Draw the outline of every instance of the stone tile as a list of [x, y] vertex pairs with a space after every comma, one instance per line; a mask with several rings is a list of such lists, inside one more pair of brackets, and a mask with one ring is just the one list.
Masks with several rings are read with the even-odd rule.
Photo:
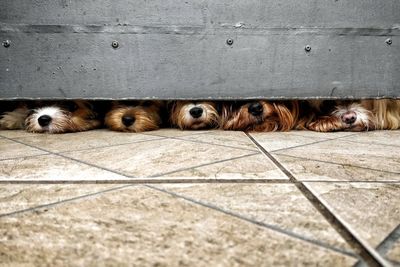
[[386, 254], [387, 259], [400, 263], [400, 240], [398, 240], [393, 246], [391, 250]]
[[46, 154], [46, 152], [21, 144], [20, 144], [4, 138], [0, 140], [0, 166], [2, 166], [2, 164], [1, 160], [13, 158], [16, 158], [25, 157], [37, 155]]
[[275, 153], [280, 160], [280, 155], [295, 157], [312, 160], [322, 161], [357, 167], [361, 167], [372, 170], [391, 172], [396, 174], [400, 174], [400, 160], [398, 147], [393, 147], [371, 144], [356, 144], [353, 142], [349, 142], [342, 139], [339, 139], [306, 146], [289, 149]]
[[171, 128], [163, 128], [161, 129], [152, 131], [144, 132], [142, 133], [146, 135], [151, 135], [167, 137], [181, 137], [185, 136], [198, 135], [205, 134], [209, 132], [209, 130], [182, 130]]
[[339, 217], [349, 224], [359, 237], [365, 240], [373, 247], [377, 247], [386, 237], [400, 222], [400, 184], [364, 183], [312, 183], [306, 182], [306, 186], [312, 190], [316, 195], [327, 203]]
[[209, 209], [151, 190], [139, 187], [134, 187], [107, 194], [36, 211], [3, 218], [0, 222], [0, 261], [7, 265], [47, 265], [51, 266], [70, 265], [95, 266], [102, 265], [129, 266], [133, 263], [139, 266], [277, 266], [299, 265], [348, 266], [354, 263], [356, 259], [275, 232], [213, 210]]
[[204, 165], [218, 161], [252, 154], [255, 152], [241, 150], [236, 148], [231, 148], [199, 143], [194, 145], [193, 143], [181, 140], [171, 139], [167, 140], [157, 140], [150, 142], [136, 143], [127, 145], [110, 147], [87, 151], [73, 152], [63, 153], [66, 155], [86, 162], [117, 171], [129, 176], [150, 176], [163, 174]]
[[27, 137], [29, 137], [36, 136], [40, 134], [34, 133], [30, 133], [23, 130], [0, 130], [0, 135], [9, 138]]
[[56, 184], [52, 185], [48, 184], [33, 185], [11, 184], [2, 184], [0, 187], [0, 217], [5, 214], [23, 210], [39, 206], [66, 200], [84, 195], [91, 194], [118, 187], [123, 185], [68, 185]]
[[291, 171], [297, 180], [304, 181], [376, 181], [389, 181], [400, 182], [400, 176], [398, 173], [386, 172], [362, 168], [344, 164], [338, 164], [320, 161], [287, 156], [280, 154], [279, 155], [275, 155], [284, 166]]
[[331, 139], [342, 138], [346, 136], [356, 135], [360, 133], [354, 132], [348, 132], [344, 131], [340, 132], [319, 132], [304, 130], [300, 130], [302, 131], [291, 131], [290, 133], [305, 137], [308, 137], [318, 139], [320, 138], [325, 139]]
[[29, 179], [52, 180], [104, 180], [126, 178], [122, 176], [84, 164], [55, 155], [43, 155], [41, 156], [25, 158], [12, 159], [0, 161], [0, 179]]
[[314, 135], [306, 136], [308, 135], [303, 136], [296, 131], [290, 132], [277, 132], [255, 133], [250, 133], [251, 136], [264, 148], [268, 151], [282, 150], [283, 149], [310, 144], [327, 140], [330, 140], [325, 137], [313, 134]]
[[206, 204], [211, 205], [253, 220], [276, 227], [308, 239], [322, 242], [329, 246], [348, 251], [352, 251], [344, 239], [335, 231], [325, 219], [312, 205], [293, 184], [245, 184], [190, 184], [158, 185], [156, 186]]
[[155, 140], [161, 138], [137, 133], [129, 133], [115, 132], [104, 129], [100, 130], [96, 130], [76, 133], [54, 134], [36, 134], [35, 136], [19, 138], [15, 139], [24, 143], [54, 152], [58, 152], [80, 150], [91, 149], [99, 147], [111, 146], [115, 145]]
[[364, 143], [373, 144], [381, 144], [391, 146], [396, 146], [400, 147], [400, 130], [396, 130], [394, 131], [378, 131], [364, 132], [360, 133], [355, 136], [352, 136], [343, 138], [343, 140], [347, 140], [348, 141]]
[[238, 131], [230, 131], [212, 130], [214, 131], [209, 131], [205, 134], [184, 136], [181, 139], [194, 142], [208, 143], [217, 145], [235, 147], [253, 151], [259, 151], [257, 147], [254, 144], [247, 136], [244, 132]]
[[187, 169], [167, 175], [170, 177], [194, 177], [205, 178], [228, 179], [260, 179], [283, 180], [288, 180], [288, 178], [267, 158], [262, 154], [258, 154], [236, 159], [222, 162], [195, 168]]

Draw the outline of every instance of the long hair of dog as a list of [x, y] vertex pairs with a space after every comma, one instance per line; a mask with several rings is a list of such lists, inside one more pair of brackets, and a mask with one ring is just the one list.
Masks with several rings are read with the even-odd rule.
[[379, 100], [373, 100], [373, 111], [375, 115], [377, 122], [377, 129], [381, 129], [392, 130], [400, 128], [400, 100], [394, 99], [381, 99]]
[[262, 106], [262, 112], [259, 116], [255, 116], [249, 112], [249, 105], [255, 102], [239, 103], [225, 103], [222, 108], [221, 125], [222, 129], [227, 130], [258, 131], [270, 132], [271, 131], [289, 131], [295, 126], [298, 118], [299, 110], [298, 102], [294, 100], [292, 101], [266, 101], [262, 100], [257, 102]]
[[[89, 101], [80, 100], [68, 101], [49, 104], [42, 104], [44, 106], [33, 109], [25, 121], [27, 132], [46, 133], [53, 133], [51, 134], [70, 132], [76, 132], [85, 131], [97, 128], [101, 126], [101, 121], [98, 117], [98, 114], [93, 110], [93, 106]], [[52, 119], [49, 124], [45, 126], [41, 126], [39, 122], [39, 118], [44, 115], [48, 116]]]
[[[170, 122], [172, 126], [177, 127], [182, 130], [187, 129], [197, 130], [200, 129], [209, 129], [218, 128], [220, 123], [220, 116], [217, 109], [217, 103], [209, 101], [173, 101], [170, 105], [169, 109], [170, 111]], [[190, 111], [193, 107], [198, 107], [203, 110], [202, 114], [199, 118], [195, 118], [191, 116]]]
[[9, 109], [0, 114], [0, 129], [7, 130], [13, 130], [24, 129], [25, 127], [25, 120], [29, 113], [30, 112], [28, 107], [27, 104], [23, 103], [14, 103], [14, 105], [13, 106], [11, 102]]
[[[120, 102], [113, 102], [111, 110], [106, 114], [105, 119], [105, 125], [110, 129], [115, 131], [128, 132], [141, 132], [154, 130], [159, 129], [162, 122], [162, 117], [160, 113], [164, 106], [163, 101], [130, 101], [126, 102], [122, 101]], [[134, 122], [128, 126], [124, 125], [123, 120], [123, 116], [133, 118]]]
[[[330, 100], [326, 101], [320, 100], [309, 101], [309, 106], [305, 107], [303, 104], [304, 109], [297, 125], [295, 129], [308, 129], [314, 131], [324, 132], [341, 131], [363, 131], [374, 130], [376, 127], [376, 121], [371, 108], [371, 104], [368, 100], [356, 101], [340, 101]], [[353, 123], [349, 124], [343, 121], [342, 116], [349, 112], [352, 112], [356, 115], [356, 119]]]

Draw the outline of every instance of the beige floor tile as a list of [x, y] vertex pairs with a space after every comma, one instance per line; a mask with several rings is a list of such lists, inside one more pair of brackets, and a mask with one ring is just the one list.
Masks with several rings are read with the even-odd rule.
[[329, 205], [336, 215], [343, 219], [346, 223], [350, 225], [357, 235], [368, 242], [371, 247], [377, 247], [398, 225], [400, 221], [400, 184], [364, 183], [316, 183], [306, 183], [306, 186], [310, 188], [315, 194]]
[[67, 265], [97, 266], [102, 265], [125, 266], [134, 264], [140, 266], [275, 266], [301, 265], [348, 266], [354, 263], [356, 259], [254, 225], [210, 209], [201, 207], [152, 190], [135, 187], [75, 202], [71, 202], [58, 206], [10, 217], [3, 217], [0, 223], [0, 260], [3, 264], [14, 265], [49, 265], [54, 266]]
[[[256, 133], [250, 133], [251, 136], [264, 148], [268, 151], [272, 151], [284, 149], [292, 147], [300, 146], [313, 143], [328, 140], [330, 140], [325, 137], [317, 135], [315, 136], [301, 136], [301, 132], [295, 131], [290, 132], [278, 132]], [[335, 137], [330, 137], [333, 138]]]
[[115, 132], [104, 129], [105, 130], [98, 130], [76, 133], [54, 134], [37, 134], [34, 136], [19, 138], [17, 140], [24, 143], [54, 152], [72, 151], [77, 150], [91, 149], [95, 148], [129, 143], [149, 141], [161, 138], [152, 136], [137, 133], [127, 133]]
[[289, 149], [275, 153], [280, 160], [280, 155], [298, 157], [304, 159], [323, 161], [365, 168], [380, 171], [386, 171], [398, 174], [400, 173], [400, 160], [398, 147], [393, 147], [370, 144], [357, 144], [340, 139], [301, 147]]
[[47, 205], [53, 203], [66, 200], [84, 195], [97, 193], [102, 191], [124, 186], [125, 185], [74, 185], [56, 184], [52, 185], [48, 184], [43, 184], [37, 185], [33, 184], [29, 185], [13, 184], [2, 184], [0, 187], [0, 216], [6, 214], [23, 210], [43, 205]]
[[387, 253], [386, 257], [390, 260], [400, 263], [400, 240], [398, 240], [393, 246], [391, 250]]
[[314, 138], [318, 139], [320, 138], [327, 139], [331, 139], [342, 138], [346, 136], [349, 136], [354, 135], [359, 133], [353, 132], [345, 132], [347, 131], [339, 132], [319, 132], [304, 130], [300, 130], [302, 131], [292, 131], [289, 133], [295, 134], [301, 136]]
[[253, 154], [254, 152], [242, 150], [242, 149], [217, 146], [208, 144], [194, 143], [181, 140], [170, 139], [168, 140], [161, 140], [118, 146], [97, 149], [94, 151], [83, 151], [64, 153], [65, 155], [87, 162], [123, 173], [130, 176], [149, 176], [162, 174], [198, 166], [232, 158]]
[[373, 144], [380, 144], [392, 146], [399, 146], [400, 148], [400, 130], [396, 130], [394, 131], [378, 131], [364, 132], [360, 133], [355, 136], [352, 136], [343, 138], [343, 140], [348, 140], [348, 141], [364, 143]]
[[238, 131], [227, 131], [213, 130], [215, 131], [210, 131], [205, 134], [197, 135], [193, 135], [181, 137], [181, 139], [196, 142], [201, 142], [219, 145], [224, 146], [228, 146], [241, 148], [253, 151], [259, 151], [257, 147], [254, 144], [247, 136], [244, 132]]
[[35, 133], [30, 133], [23, 130], [0, 130], [0, 135], [8, 138], [12, 138], [27, 137], [37, 136], [39, 134]]
[[320, 241], [328, 245], [348, 251], [352, 250], [345, 241], [318, 212], [296, 187], [294, 184], [188, 184], [180, 185], [176, 185], [156, 185], [156, 187], [164, 189], [222, 209], [243, 216], [247, 218], [267, 224], [304, 237], [313, 240]]
[[168, 137], [180, 137], [194, 135], [198, 135], [205, 134], [209, 132], [209, 130], [181, 130], [173, 128], [163, 128], [161, 129], [152, 131], [144, 132], [142, 134], [159, 136]]
[[383, 181], [400, 181], [400, 174], [396, 173], [379, 171], [357, 167], [342, 164], [338, 164], [320, 161], [305, 159], [294, 157], [286, 156], [279, 154], [280, 155], [275, 155], [283, 165], [293, 173], [297, 180], [308, 181], [312, 180], [315, 181]]
[[108, 180], [124, 178], [125, 177], [110, 172], [93, 167], [55, 155], [43, 155], [41, 156], [6, 160], [0, 161], [0, 179], [7, 179], [14, 180], [12, 179], [55, 180]]
[[222, 162], [195, 168], [184, 170], [166, 175], [170, 177], [178, 177], [180, 176], [205, 178], [228, 179], [260, 179], [283, 180], [288, 180], [288, 178], [267, 158], [262, 154], [255, 154], [257, 155], [248, 156], [241, 158]]
[[[4, 138], [0, 140], [0, 160], [14, 158], [26, 157], [31, 156], [37, 155], [46, 154], [46, 152], [21, 144], [20, 144]], [[2, 165], [1, 161], [0, 161], [0, 167], [1, 165]], [[0, 168], [0, 172], [1, 171], [1, 167]]]

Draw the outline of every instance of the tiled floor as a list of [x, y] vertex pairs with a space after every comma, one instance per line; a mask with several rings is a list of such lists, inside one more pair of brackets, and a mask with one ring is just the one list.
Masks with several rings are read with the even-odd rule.
[[0, 265], [97, 266], [101, 265], [132, 266], [299, 266], [305, 265], [334, 266], [397, 265], [400, 260], [400, 131], [381, 131], [361, 133], [332, 133], [326, 134], [303, 131], [284, 133], [254, 133], [211, 131], [180, 131], [167, 129], [139, 134], [119, 133], [102, 130], [71, 134], [55, 135], [28, 134], [22, 131], [0, 131]]

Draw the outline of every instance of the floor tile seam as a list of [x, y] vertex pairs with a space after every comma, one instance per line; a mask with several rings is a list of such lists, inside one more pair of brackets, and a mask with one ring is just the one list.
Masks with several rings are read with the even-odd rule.
[[349, 244], [351, 246], [357, 251], [359, 251], [363, 260], [375, 266], [390, 266], [385, 259], [384, 260], [377, 251], [371, 247], [352, 230], [347, 223], [338, 216], [330, 207], [327, 203], [318, 197], [316, 193], [311, 190], [307, 185], [301, 182], [259, 143], [249, 134], [247, 134], [248, 136], [254, 143], [278, 168], [282, 170], [291, 182], [292, 180], [298, 189], [309, 201], [326, 220]]
[[122, 143], [118, 144], [110, 145], [95, 147], [86, 148], [74, 150], [69, 150], [55, 151], [55, 153], [68, 153], [85, 151], [89, 151], [99, 149], [115, 147], [128, 145], [135, 144], [150, 142], [154, 141], [158, 141], [167, 139], [169, 138], [154, 138], [156, 139], [144, 140], [136, 141], [132, 142]]
[[136, 178], [128, 178], [128, 179], [92, 180], [59, 180], [27, 179], [0, 179], [0, 185], [49, 185], [53, 184], [57, 185], [92, 184], [137, 184], [141, 185], [146, 184], [161, 184], [165, 185], [182, 184], [257, 184], [261, 185], [270, 184], [293, 184], [289, 180], [279, 179], [225, 179], [205, 178], [177, 179], [166, 179], [148, 178], [144, 179]]
[[359, 144], [374, 145], [380, 146], [395, 147], [400, 147], [400, 145], [387, 144], [376, 142], [367, 142], [351, 140], [344, 140], [347, 142]]
[[[397, 241], [400, 240], [400, 224], [399, 224], [385, 237], [375, 249], [382, 255], [386, 255]], [[365, 266], [364, 262], [358, 261], [352, 266], [357, 267]], [[393, 264], [399, 265], [399, 263], [395, 261], [392, 261], [388, 259], [388, 261], [389, 261]]]
[[376, 180], [322, 180], [314, 179], [312, 180], [298, 179], [299, 182], [304, 183], [334, 183], [338, 184], [343, 183], [347, 184], [352, 183], [372, 184], [400, 184], [400, 179], [398, 180], [382, 180], [384, 181]]
[[348, 167], [352, 167], [361, 169], [374, 171], [386, 173], [395, 174], [400, 174], [400, 172], [395, 172], [378, 169], [370, 168], [362, 166], [358, 166], [345, 163], [339, 163], [330, 161], [326, 161], [308, 158], [305, 157], [295, 156], [283, 153], [276, 153], [276, 155], [286, 156], [288, 157], [305, 160], [310, 161], [312, 161], [324, 163], [335, 165], [345, 166]]
[[183, 171], [193, 170], [199, 168], [208, 166], [221, 163], [228, 162], [234, 160], [245, 158], [262, 154], [258, 151], [256, 151], [253, 153], [247, 154], [230, 158], [219, 160], [212, 162], [189, 167], [167, 172], [164, 172], [152, 175], [149, 177], [160, 177]]
[[[24, 156], [1, 159], [0, 160], [0, 161], [11, 160], [24, 158], [28, 158], [39, 156], [48, 155], [54, 153], [71, 153], [76, 152], [87, 151], [105, 148], [114, 147], [125, 145], [127, 145], [141, 143], [153, 141], [157, 141], [166, 139], [168, 138], [158, 138], [156, 139], [148, 140], [144, 140], [126, 143], [122, 143], [120, 144], [103, 146], [87, 148], [74, 150], [69, 150], [55, 151], [47, 150], [52, 152], [51, 153], [49, 152], [44, 153], [35, 155]], [[24, 143], [25, 147], [27, 144]]]
[[[182, 135], [182, 137], [191, 136], [201, 135], [205, 134], [209, 134], [213, 131], [205, 131], [199, 132], [195, 130], [194, 129], [192, 134], [186, 134]], [[143, 135], [150, 136], [159, 136], [168, 137], [161, 134], [161, 135], [153, 133], [153, 131], [149, 131], [145, 132], [142, 132]], [[171, 128], [181, 132], [185, 130], [180, 130], [176, 128]], [[163, 129], [172, 129], [170, 128], [160, 128]], [[189, 132], [189, 130], [185, 131], [188, 132]]]
[[390, 251], [395, 244], [399, 241], [400, 241], [400, 224], [398, 224], [382, 241], [377, 247], [378, 252], [385, 254]]
[[90, 197], [101, 195], [101, 194], [110, 192], [115, 191], [129, 187], [134, 186], [136, 186], [132, 184], [127, 184], [129, 185], [125, 185], [111, 188], [92, 193], [82, 195], [53, 202], [39, 205], [24, 209], [11, 212], [7, 213], [0, 214], [0, 219], [6, 217], [17, 215], [34, 211], [45, 208], [48, 208], [71, 202]]
[[356, 135], [354, 134], [349, 134], [351, 135], [342, 136], [335, 138], [321, 140], [310, 143], [303, 144], [290, 147], [283, 148], [279, 149], [269, 151], [271, 152], [277, 152], [289, 150], [297, 148], [309, 146], [322, 143], [326, 143], [331, 141], [335, 141], [340, 139]]
[[[213, 143], [201, 141], [195, 140], [189, 140], [185, 139], [182, 137], [167, 137], [170, 139], [176, 140], [189, 142], [196, 143], [211, 145], [217, 146], [224, 147], [241, 150], [246, 151], [258, 152], [257, 151], [255, 147], [255, 149], [251, 149], [245, 148], [243, 147], [226, 145]], [[150, 136], [155, 136], [162, 137], [161, 135], [152, 135]], [[193, 136], [191, 135], [187, 135], [189, 136], [184, 136], [186, 137]]]
[[[59, 153], [53, 152], [28, 144], [26, 144], [18, 140], [8, 139], [14, 142], [20, 143], [27, 146], [39, 149], [39, 150], [50, 153], [50, 154], [54, 155], [70, 160], [86, 165], [92, 167], [118, 175], [128, 178], [135, 178], [137, 177], [131, 175], [127, 175], [121, 172], [107, 168], [106, 168], [87, 162], [68, 156]], [[252, 153], [247, 155], [242, 155], [242, 157], [245, 156], [250, 156], [255, 155], [261, 153], [257, 150], [256, 153]], [[167, 174], [172, 174], [172, 173], [181, 171], [182, 170], [178, 170], [173, 172], [172, 171]], [[194, 169], [198, 167], [199, 166], [192, 166], [189, 168]], [[207, 164], [209, 165], [216, 164], [215, 162], [211, 162]], [[226, 159], [226, 161], [233, 160], [236, 158], [232, 158], [230, 159]], [[208, 165], [202, 164], [201, 163], [201, 167], [207, 166]], [[156, 175], [161, 175], [159, 174], [158, 174]]]
[[333, 246], [327, 243], [298, 234], [282, 228], [278, 226], [270, 224], [250, 218], [238, 213], [222, 208], [210, 203], [206, 203], [199, 200], [176, 193], [165, 189], [150, 185], [145, 186], [157, 191], [164, 193], [177, 198], [182, 199], [190, 203], [219, 212], [224, 214], [250, 223], [258, 226], [264, 228], [268, 229], [274, 232], [278, 232], [279, 233], [304, 242], [324, 248], [342, 254], [352, 257], [357, 258], [357, 255], [351, 252], [344, 249]]
[[24, 143], [20, 141], [5, 137], [7, 139], [14, 142], [25, 145], [29, 147], [35, 148], [42, 151], [49, 153], [49, 154], [64, 158], [65, 159], [71, 160], [85, 165], [99, 169], [105, 171], [113, 173], [124, 177], [131, 178], [131, 177], [119, 172], [90, 163], [71, 157], [55, 152], [48, 150], [29, 144]]
[[31, 158], [43, 156], [51, 154], [52, 153], [46, 152], [44, 153], [42, 153], [33, 155], [17, 156], [19, 157], [4, 158], [0, 159], [0, 162], [10, 160], [16, 160], [20, 159]]

